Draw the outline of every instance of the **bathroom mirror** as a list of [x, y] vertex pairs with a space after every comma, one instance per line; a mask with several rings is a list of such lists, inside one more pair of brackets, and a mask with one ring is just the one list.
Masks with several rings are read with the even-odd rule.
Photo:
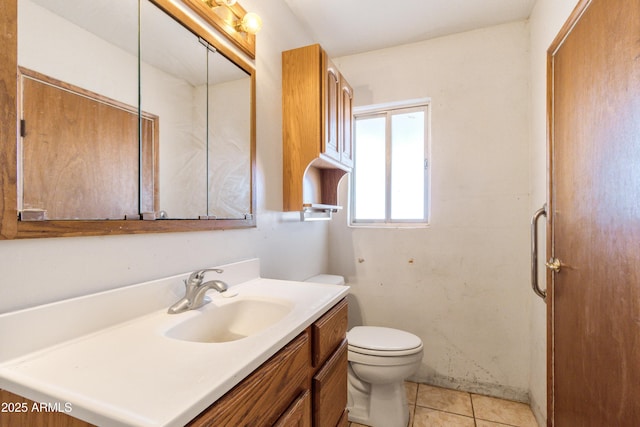
[[207, 41], [197, 36], [151, 3], [141, 2], [141, 69], [140, 73], [141, 110], [152, 112], [160, 117], [159, 155], [159, 208], [169, 218], [211, 218], [242, 219], [251, 212], [250, 200], [251, 176], [251, 76], [226, 57]]
[[[122, 219], [138, 214], [140, 187], [139, 154], [137, 28], [138, 5], [136, 0], [123, 1], [119, 8], [110, 8], [106, 2], [84, 2], [76, 0], [18, 0], [18, 14], [19, 118], [21, 122], [18, 156], [18, 207], [22, 220]], [[153, 170], [149, 170], [149, 178], [153, 181]]]
[[255, 72], [252, 65], [220, 42], [214, 31], [192, 18], [170, 0], [120, 0], [115, 8], [111, 0], [10, 0], [9, 7], [0, 10], [4, 22], [11, 21], [11, 14], [17, 14], [18, 44], [5, 33], [8, 61], [3, 65], [1, 79], [11, 88], [11, 64], [16, 65], [13, 77], [18, 77], [16, 112], [9, 111], [2, 119], [16, 117], [17, 143], [14, 147], [10, 139], [2, 139], [2, 151], [6, 159], [16, 158], [15, 169], [3, 162], [6, 179], [2, 179], [3, 201], [1, 237], [10, 238], [201, 230], [255, 226], [255, 198], [253, 190], [255, 155]]

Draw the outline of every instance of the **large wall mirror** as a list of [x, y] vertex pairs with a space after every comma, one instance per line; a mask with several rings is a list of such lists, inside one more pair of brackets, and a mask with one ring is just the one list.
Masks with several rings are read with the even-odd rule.
[[[16, 0], [17, 12], [0, 9], [0, 14], [17, 13], [16, 104], [15, 172], [5, 165], [7, 179], [2, 182], [4, 204], [1, 233], [4, 238], [199, 230], [255, 226], [255, 198], [253, 189], [255, 161], [255, 72], [252, 64], [217, 40], [212, 31], [170, 0], [119, 0], [116, 8], [112, 0]], [[4, 157], [12, 160], [11, 141], [2, 138]], [[2, 76], [8, 77], [10, 71], [4, 68]]]

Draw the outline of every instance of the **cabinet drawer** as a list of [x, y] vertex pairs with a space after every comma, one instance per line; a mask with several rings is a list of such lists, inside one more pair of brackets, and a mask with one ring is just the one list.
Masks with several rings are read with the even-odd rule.
[[321, 365], [345, 338], [347, 327], [348, 315], [348, 311], [346, 299], [343, 299], [317, 321], [312, 326], [313, 354], [313, 366], [317, 367]]
[[313, 378], [314, 427], [335, 427], [340, 420], [345, 410], [347, 403], [347, 371], [348, 367], [347, 350], [347, 341], [343, 340], [341, 345], [326, 363]]
[[286, 410], [294, 399], [307, 388], [310, 353], [310, 343], [308, 332], [305, 331], [215, 403], [188, 424], [190, 426], [213, 426], [217, 427], [258, 426], [272, 426]]
[[310, 392], [306, 391], [293, 403], [274, 425], [274, 427], [311, 427], [311, 401]]

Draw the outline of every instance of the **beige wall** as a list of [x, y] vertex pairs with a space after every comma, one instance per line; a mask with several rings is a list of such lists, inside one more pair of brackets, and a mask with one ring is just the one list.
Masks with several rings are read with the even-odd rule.
[[[354, 298], [352, 322], [401, 328], [417, 334], [425, 344], [425, 356], [416, 380], [521, 400], [528, 400], [530, 290], [528, 285], [529, 153], [529, 25], [523, 21], [363, 54], [339, 58], [335, 61], [354, 88], [357, 106], [425, 97], [432, 98], [432, 193], [431, 226], [426, 229], [392, 230], [347, 228], [346, 213], [341, 213], [330, 225], [330, 271], [346, 276]], [[346, 196], [346, 180], [342, 180], [342, 204]]]

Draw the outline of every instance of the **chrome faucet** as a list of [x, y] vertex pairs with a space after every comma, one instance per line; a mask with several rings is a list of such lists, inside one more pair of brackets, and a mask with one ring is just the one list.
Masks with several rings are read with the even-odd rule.
[[220, 269], [202, 269], [194, 272], [184, 281], [185, 287], [185, 296], [172, 305], [168, 310], [168, 314], [178, 314], [190, 310], [199, 308], [208, 302], [205, 298], [205, 294], [209, 289], [213, 289], [221, 293], [225, 292], [228, 288], [227, 284], [220, 280], [212, 280], [203, 283], [204, 279], [205, 273], [213, 271], [219, 273], [224, 271]]

